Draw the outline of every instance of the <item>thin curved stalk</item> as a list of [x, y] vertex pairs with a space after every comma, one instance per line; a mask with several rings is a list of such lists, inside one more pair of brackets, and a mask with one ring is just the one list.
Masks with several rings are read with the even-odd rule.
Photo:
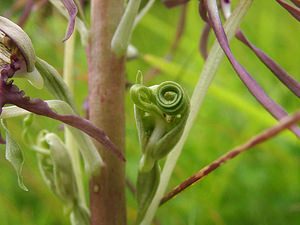
[[[156, 193], [143, 220], [139, 225], [147, 225], [151, 224], [151, 222], [159, 205], [160, 201], [164, 194], [177, 161], [180, 155], [186, 140], [199, 111], [209, 87], [222, 60], [225, 55], [217, 42], [215, 42], [206, 61], [202, 71], [198, 82], [195, 88], [193, 95], [191, 99], [191, 109], [187, 123], [182, 136], [178, 143], [170, 153], [168, 156], [161, 174], [161, 180]], [[229, 18], [225, 25], [225, 29], [229, 39], [233, 37], [240, 24], [241, 20], [248, 10], [253, 0], [241, 0], [239, 4], [230, 19]]]
[[226, 153], [193, 175], [177, 186], [171, 191], [162, 198], [160, 205], [165, 203], [170, 200], [183, 191], [187, 188], [199, 181], [228, 161], [234, 158], [240, 154], [276, 136], [286, 129], [290, 127], [300, 121], [300, 111], [297, 111], [294, 115], [288, 116], [282, 119], [279, 123], [272, 127], [267, 129], [255, 136], [251, 138], [243, 144], [236, 147]]
[[[75, 143], [75, 141], [73, 136], [69, 129], [65, 129], [64, 131], [65, 139], [65, 144], [66, 148], [69, 152], [71, 159], [74, 172], [80, 200], [83, 205], [87, 208], [86, 201], [84, 186], [83, 180], [82, 169], [80, 159], [80, 154]], [[68, 88], [72, 95], [74, 92], [74, 54], [76, 38], [76, 33], [75, 31], [65, 43], [64, 58], [64, 66], [63, 77], [65, 82], [68, 87]]]

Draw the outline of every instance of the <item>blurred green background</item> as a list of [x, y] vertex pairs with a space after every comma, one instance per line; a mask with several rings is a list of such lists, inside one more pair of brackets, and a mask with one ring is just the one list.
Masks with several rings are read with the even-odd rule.
[[[300, 225], [300, 154], [299, 141], [288, 131], [231, 161], [199, 183], [191, 187], [159, 209], [157, 216], [157, 224], [168, 225], [272, 225]], [[223, 60], [222, 65], [207, 96], [177, 165], [169, 186], [173, 187], [225, 152], [275, 123], [249, 93], [238, 78], [227, 61]], [[134, 83], [137, 70], [141, 70], [145, 76], [149, 78], [149, 70], [155, 66], [161, 67], [165, 70], [147, 81], [149, 85], [166, 80], [174, 80], [182, 84], [191, 96], [204, 62], [198, 51], [198, 43], [203, 24], [198, 15], [197, 0], [192, 0], [188, 3], [185, 31], [172, 61], [168, 63], [164, 58], [174, 38], [181, 8], [167, 9], [158, 1], [133, 32], [132, 43], [140, 52], [140, 58], [127, 62], [126, 73], [128, 82]], [[24, 192], [17, 185], [17, 180], [14, 170], [5, 159], [4, 146], [0, 147], [0, 225], [20, 224], [25, 225], [50, 225], [69, 224], [60, 203], [44, 184], [39, 173], [35, 154], [21, 142], [22, 118], [9, 120], [9, 125], [19, 139], [25, 155], [24, 182], [30, 191]], [[276, 60], [300, 81], [300, 25], [273, 0], [255, 1], [241, 26], [250, 40]], [[24, 28], [31, 38], [38, 56], [46, 60], [61, 72], [63, 67], [63, 40], [67, 21], [48, 5], [33, 11]], [[299, 108], [299, 99], [291, 94], [262, 64], [249, 50], [236, 40], [231, 43], [234, 54], [238, 59], [264, 88], [269, 95], [291, 112]], [[127, 175], [130, 182], [135, 183], [140, 152], [133, 115], [133, 106], [127, 94], [126, 101], [126, 141]], [[87, 95], [87, 68], [85, 54], [78, 37], [75, 58], [75, 98], [78, 109], [82, 109], [83, 102]], [[32, 132], [35, 133], [44, 128], [62, 134], [58, 124], [48, 119], [37, 117]], [[19, 86], [25, 89], [29, 96], [47, 99], [53, 98], [46, 91], [33, 89], [26, 81], [18, 80]], [[9, 9], [15, 2], [8, 0], [1, 0], [0, 15], [11, 15], [12, 21], [17, 21], [21, 13], [18, 9], [10, 13]], [[127, 191], [129, 224], [133, 224], [136, 213], [136, 205], [133, 195]], [[215, 39], [211, 34], [210, 44]]]

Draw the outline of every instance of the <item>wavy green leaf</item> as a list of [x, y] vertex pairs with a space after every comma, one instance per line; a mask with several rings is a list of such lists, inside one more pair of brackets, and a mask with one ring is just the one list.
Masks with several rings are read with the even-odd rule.
[[6, 158], [11, 164], [14, 168], [17, 174], [18, 179], [18, 183], [19, 187], [25, 191], [28, 191], [27, 187], [23, 184], [22, 170], [24, 162], [24, 159], [22, 151], [19, 145], [15, 139], [12, 136], [6, 124], [6, 121], [2, 119], [1, 120], [1, 124], [4, 129], [6, 133], [6, 151], [5, 156]]

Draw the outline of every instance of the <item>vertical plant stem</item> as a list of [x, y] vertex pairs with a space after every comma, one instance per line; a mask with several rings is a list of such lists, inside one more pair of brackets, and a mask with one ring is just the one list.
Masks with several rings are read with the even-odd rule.
[[[79, 193], [79, 197], [82, 204], [86, 205], [86, 199], [85, 195], [83, 179], [81, 162], [80, 161], [80, 154], [75, 143], [74, 137], [72, 135], [69, 129], [66, 128], [64, 132], [65, 134], [65, 143], [66, 147], [68, 150], [71, 158], [72, 164], [76, 179], [76, 181]], [[70, 92], [73, 94], [74, 90], [74, 52], [76, 36], [76, 33], [74, 32], [69, 39], [65, 42], [64, 57], [64, 61], [63, 76], [64, 80], [68, 87]]]
[[[143, 220], [140, 225], [150, 225], [152, 220], [159, 205], [160, 201], [163, 196], [165, 192], [170, 179], [172, 173], [183, 148], [185, 142], [192, 127], [195, 122], [196, 118], [207, 92], [209, 87], [224, 56], [224, 54], [217, 41], [216, 40], [212, 47], [208, 57], [200, 75], [198, 82], [194, 90], [191, 100], [191, 105], [190, 114], [185, 127], [183, 134], [181, 138], [177, 144], [168, 156], [161, 174], [161, 181], [159, 185], [156, 193]], [[235, 10], [232, 15], [227, 21], [224, 27], [229, 40], [234, 36], [244, 15], [245, 15], [249, 8], [253, 0], [241, 0], [239, 4]]]
[[[124, 0], [91, 0], [91, 33], [89, 51], [89, 113], [90, 119], [96, 126], [101, 127], [116, 145], [119, 149], [124, 150], [125, 131], [124, 100], [125, 89], [124, 66], [124, 58], [116, 56], [111, 50], [111, 40], [121, 18], [124, 7]], [[125, 164], [114, 155], [109, 152], [104, 150], [103, 147], [96, 143], [100, 153], [103, 158], [105, 165], [101, 170], [99, 175], [92, 177], [90, 185], [91, 225], [126, 225], [125, 186]]]

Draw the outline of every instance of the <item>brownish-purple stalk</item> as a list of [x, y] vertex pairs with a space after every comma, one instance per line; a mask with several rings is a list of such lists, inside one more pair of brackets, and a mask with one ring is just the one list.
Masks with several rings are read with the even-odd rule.
[[[125, 122], [124, 103], [125, 81], [124, 76], [124, 57], [119, 58], [113, 54], [110, 47], [112, 38], [123, 12], [124, 0], [91, 0], [91, 33], [89, 59], [89, 118], [96, 126], [101, 127], [118, 147], [120, 150], [124, 151]], [[106, 153], [102, 146], [97, 145], [105, 163], [105, 167], [103, 167], [99, 176], [93, 177], [90, 183], [90, 195], [91, 225], [126, 225], [125, 188], [125, 164], [115, 156]]]
[[287, 116], [282, 119], [279, 123], [272, 127], [266, 130], [251, 138], [243, 144], [238, 146], [221, 156], [205, 167], [203, 168], [187, 179], [173, 189], [162, 198], [160, 204], [161, 205], [165, 203], [179, 194], [187, 188], [204, 178], [212, 172], [228, 161], [234, 158], [240, 154], [274, 137], [280, 133], [284, 130], [287, 129], [296, 124], [300, 121], [300, 111], [298, 111], [291, 116]]

